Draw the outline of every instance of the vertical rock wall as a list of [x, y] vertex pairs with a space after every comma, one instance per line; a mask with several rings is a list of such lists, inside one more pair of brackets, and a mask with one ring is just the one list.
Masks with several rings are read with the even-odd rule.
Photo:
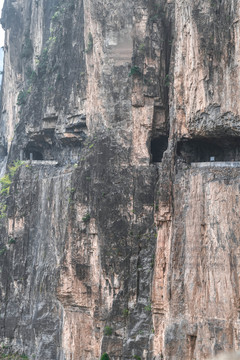
[[[30, 359], [89, 360], [98, 359], [106, 351], [112, 360], [146, 359], [150, 360], [205, 359], [221, 351], [239, 348], [239, 282], [238, 278], [239, 246], [239, 165], [235, 162], [231, 166], [222, 161], [239, 159], [238, 69], [239, 1], [210, 0], [198, 1], [165, 0], [137, 1], [85, 1], [5, 0], [2, 22], [6, 32], [1, 124], [1, 160], [9, 165], [20, 157], [27, 161], [31, 156], [35, 162], [22, 164], [11, 181], [9, 194], [1, 194], [1, 239], [0, 336], [7, 353], [26, 353]], [[222, 162], [221, 166], [206, 164], [191, 166], [196, 161], [209, 161], [211, 156]]]

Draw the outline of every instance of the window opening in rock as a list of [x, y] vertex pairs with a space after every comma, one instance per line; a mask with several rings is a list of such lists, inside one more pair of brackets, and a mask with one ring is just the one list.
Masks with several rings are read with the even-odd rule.
[[177, 147], [177, 156], [189, 163], [196, 162], [229, 162], [240, 161], [240, 138], [236, 137], [232, 137], [216, 138], [201, 138], [186, 140], [185, 139], [178, 142]]
[[86, 279], [88, 277], [89, 271], [89, 265], [81, 264], [76, 264], [76, 275], [78, 279], [82, 281]]
[[191, 360], [194, 358], [194, 354], [196, 345], [197, 336], [193, 335], [188, 335], [188, 359]]
[[165, 152], [168, 146], [168, 137], [166, 136], [159, 136], [157, 137], [152, 139], [151, 142], [151, 159], [153, 163], [161, 162], [163, 157], [163, 153]]

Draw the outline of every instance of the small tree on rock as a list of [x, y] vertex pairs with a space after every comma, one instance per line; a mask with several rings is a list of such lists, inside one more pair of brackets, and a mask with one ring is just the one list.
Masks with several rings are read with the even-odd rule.
[[104, 353], [101, 357], [101, 359], [99, 360], [110, 360], [109, 355], [106, 353]]

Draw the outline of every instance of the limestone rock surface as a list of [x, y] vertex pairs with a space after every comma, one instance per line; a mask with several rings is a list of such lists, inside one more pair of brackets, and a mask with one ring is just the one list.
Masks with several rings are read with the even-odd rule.
[[1, 20], [5, 30], [4, 69], [1, 96], [0, 142], [0, 165], [2, 190], [0, 196], [0, 326], [1, 352], [6, 355], [14, 354], [25, 355], [32, 360], [97, 360], [106, 352], [112, 360], [199, 360], [208, 359], [225, 351], [238, 350], [240, 345], [240, 229], [239, 225], [240, 173], [239, 65], [240, 61], [240, 2], [236, 0], [64, 0], [5, 0]]

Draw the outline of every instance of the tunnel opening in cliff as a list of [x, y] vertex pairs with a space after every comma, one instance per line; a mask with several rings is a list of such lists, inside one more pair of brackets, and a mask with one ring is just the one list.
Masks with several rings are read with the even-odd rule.
[[211, 161], [224, 162], [229, 162], [240, 161], [240, 138], [231, 136], [227, 137], [211, 138], [206, 138], [186, 139], [182, 140], [177, 143], [177, 156], [181, 158], [185, 161], [189, 163], [196, 162], [207, 162]]
[[156, 137], [151, 140], [151, 159], [152, 163], [157, 163], [162, 161], [163, 155], [166, 150], [168, 146], [168, 137], [166, 136], [161, 135], [161, 136]]
[[27, 148], [25, 152], [25, 158], [28, 160], [44, 160], [44, 157], [42, 151], [40, 149], [32, 148]]

